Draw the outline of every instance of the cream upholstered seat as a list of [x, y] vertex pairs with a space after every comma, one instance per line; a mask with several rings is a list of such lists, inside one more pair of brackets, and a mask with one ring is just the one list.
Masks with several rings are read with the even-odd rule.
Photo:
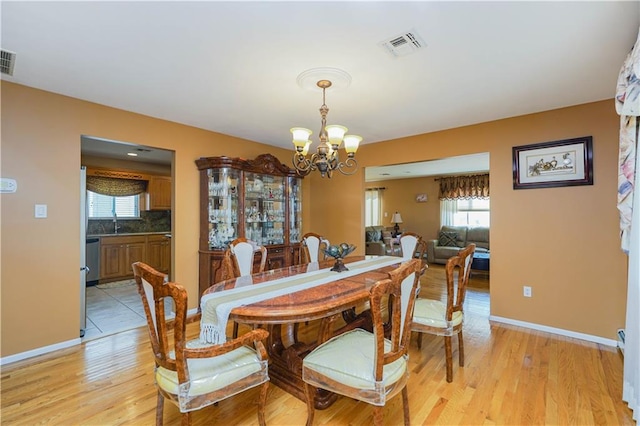
[[[265, 425], [264, 410], [269, 383], [267, 354], [262, 341], [268, 337], [268, 331], [259, 329], [251, 331], [237, 338], [220, 345], [206, 345], [197, 340], [186, 342], [186, 332], [187, 292], [180, 284], [165, 281], [165, 276], [142, 262], [133, 263], [134, 274], [145, 312], [155, 363], [155, 379], [158, 392], [156, 414], [156, 424], [161, 425], [163, 421], [164, 398], [168, 399], [177, 405], [182, 415], [182, 424], [190, 424], [190, 412], [218, 402], [250, 388], [261, 386], [258, 407], [258, 423]], [[171, 326], [165, 319], [165, 298], [172, 299], [175, 309], [175, 317]]]
[[300, 263], [306, 263], [317, 262], [326, 258], [323, 250], [328, 248], [330, 244], [328, 240], [316, 233], [309, 232], [302, 237], [302, 248], [300, 252]]
[[[383, 417], [382, 408], [389, 399], [401, 392], [403, 401], [405, 425], [409, 424], [408, 392], [406, 386], [409, 373], [407, 362], [407, 346], [409, 341], [412, 311], [421, 268], [421, 260], [411, 258], [389, 274], [390, 278], [379, 281], [371, 288], [369, 302], [373, 320], [373, 333], [360, 329], [355, 329], [336, 336], [321, 344], [304, 358], [302, 372], [308, 409], [307, 425], [313, 424], [315, 388], [321, 388], [374, 405], [374, 425], [381, 425]], [[389, 340], [384, 337], [385, 322], [382, 315], [389, 305], [391, 331]]]
[[422, 332], [440, 336], [444, 336], [445, 344], [446, 372], [447, 382], [452, 382], [452, 353], [451, 336], [458, 334], [459, 365], [464, 367], [464, 351], [462, 327], [464, 318], [463, 305], [470, 272], [470, 267], [475, 249], [475, 244], [470, 244], [453, 257], [448, 260], [446, 266], [447, 298], [446, 303], [436, 300], [416, 298], [411, 329], [420, 333], [418, 337], [418, 347], [421, 348], [422, 338]]

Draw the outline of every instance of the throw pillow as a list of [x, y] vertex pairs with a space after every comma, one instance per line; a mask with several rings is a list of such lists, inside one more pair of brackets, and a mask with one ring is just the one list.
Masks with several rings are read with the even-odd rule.
[[452, 232], [442, 231], [439, 233], [438, 244], [441, 246], [447, 246], [454, 247], [458, 245], [456, 243], [457, 239], [457, 232]]
[[374, 230], [369, 230], [371, 231], [366, 231], [366, 241], [369, 242], [374, 242], [379, 240], [378, 236], [378, 232]]

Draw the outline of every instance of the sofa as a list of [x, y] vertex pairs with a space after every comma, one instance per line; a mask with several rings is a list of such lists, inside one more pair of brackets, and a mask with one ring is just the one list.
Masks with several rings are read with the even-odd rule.
[[393, 228], [389, 228], [382, 226], [369, 226], [365, 228], [365, 255], [385, 255], [389, 253], [391, 246], [392, 233]]
[[439, 232], [437, 239], [427, 241], [427, 263], [445, 264], [449, 258], [456, 255], [463, 248], [472, 243], [476, 243], [476, 253], [489, 253], [490, 248], [489, 239], [490, 231], [489, 227], [446, 226], [443, 226]]

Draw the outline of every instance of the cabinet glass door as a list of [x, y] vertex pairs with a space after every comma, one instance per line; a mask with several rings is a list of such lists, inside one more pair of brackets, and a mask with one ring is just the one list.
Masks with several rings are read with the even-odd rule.
[[245, 222], [245, 237], [261, 245], [284, 244], [285, 202], [284, 185], [285, 181], [283, 177], [253, 173], [245, 173], [244, 183], [245, 187], [245, 210], [244, 214]]
[[238, 189], [240, 171], [230, 168], [207, 169], [208, 183], [208, 203], [209, 249], [225, 249], [238, 235]]
[[290, 177], [289, 194], [288, 194], [290, 203], [289, 218], [289, 239], [290, 243], [300, 243], [302, 227], [302, 182], [301, 178]]

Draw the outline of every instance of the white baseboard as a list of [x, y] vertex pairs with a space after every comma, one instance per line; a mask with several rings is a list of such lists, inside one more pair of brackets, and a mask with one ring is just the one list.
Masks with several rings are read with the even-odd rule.
[[602, 337], [576, 332], [537, 324], [491, 315], [490, 315], [488, 320], [503, 323], [536, 330], [561, 335], [562, 336], [574, 338], [605, 345], [615, 347], [617, 346], [617, 341], [613, 339], [607, 339]]
[[70, 340], [43, 347], [38, 348], [28, 351], [12, 355], [6, 357], [0, 358], [0, 366], [19, 361], [40, 355], [63, 349], [80, 344], [82, 340], [79, 338]]
[[195, 315], [198, 311], [198, 308], [194, 308], [187, 311], [187, 316]]

